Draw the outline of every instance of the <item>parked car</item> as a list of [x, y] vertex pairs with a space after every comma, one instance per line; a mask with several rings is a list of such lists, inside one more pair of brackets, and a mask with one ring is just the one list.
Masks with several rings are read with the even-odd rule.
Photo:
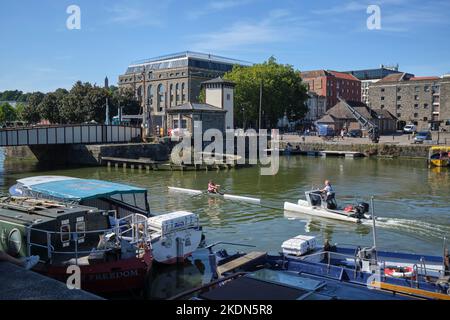
[[418, 132], [414, 138], [414, 143], [422, 143], [427, 140], [432, 140], [432, 136], [431, 132], [427, 131], [423, 132]]
[[406, 125], [403, 129], [403, 133], [405, 133], [409, 134], [417, 132], [417, 127], [413, 124], [410, 124]]
[[350, 130], [347, 134], [347, 137], [360, 138], [364, 137], [363, 136], [363, 134], [362, 130], [358, 129], [352, 129], [354, 130]]

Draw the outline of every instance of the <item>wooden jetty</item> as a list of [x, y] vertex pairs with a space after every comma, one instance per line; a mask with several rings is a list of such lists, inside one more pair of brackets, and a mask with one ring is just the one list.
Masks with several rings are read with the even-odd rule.
[[337, 151], [323, 150], [325, 151], [320, 151], [318, 152], [320, 156], [326, 157], [329, 156], [343, 156], [347, 158], [363, 157], [365, 156], [364, 154], [360, 152], [350, 151]]
[[217, 271], [219, 276], [227, 272], [229, 272], [241, 267], [243, 267], [248, 264], [257, 262], [258, 260], [262, 260], [266, 257], [267, 253], [265, 252], [251, 252], [243, 256], [226, 263], [220, 266], [218, 266]]
[[124, 168], [128, 167], [132, 169], [136, 168], [141, 169], [145, 168], [148, 172], [150, 169], [154, 170], [158, 170], [160, 165], [165, 163], [160, 161], [155, 161], [151, 159], [147, 158], [140, 158], [136, 159], [130, 158], [105, 157], [104, 157], [101, 157], [101, 164], [105, 164], [109, 167], [114, 165], [117, 169], [120, 165]]
[[[146, 171], [155, 170], [185, 171], [212, 171], [227, 170], [241, 166], [237, 163], [241, 158], [241, 156], [216, 153], [214, 158], [207, 162], [203, 160], [201, 164], [195, 164], [193, 160], [191, 164], [178, 164], [168, 161], [156, 161], [149, 158], [122, 158], [105, 156], [101, 157], [101, 164], [118, 169], [120, 167], [124, 169], [129, 168], [134, 169], [136, 168], [140, 170], [145, 169]], [[202, 157], [208, 157], [212, 155], [211, 153], [202, 153]]]

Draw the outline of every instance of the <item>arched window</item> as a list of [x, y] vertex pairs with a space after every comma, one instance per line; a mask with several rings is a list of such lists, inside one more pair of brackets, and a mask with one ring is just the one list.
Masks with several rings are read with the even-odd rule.
[[181, 88], [182, 103], [183, 102], [187, 101], [186, 100], [185, 91], [185, 83], [182, 83]]
[[176, 105], [178, 105], [180, 100], [179, 84], [177, 82], [176, 87]]
[[170, 84], [170, 105], [173, 106], [174, 104], [174, 95], [173, 88], [173, 84]]
[[136, 91], [136, 96], [138, 101], [141, 102], [142, 100], [142, 86], [139, 86]]
[[147, 97], [149, 106], [152, 106], [153, 104], [153, 96], [152, 85], [149, 85], [147, 89]]
[[160, 84], [158, 87], [158, 111], [162, 111], [164, 109], [165, 105], [165, 88], [163, 84]]

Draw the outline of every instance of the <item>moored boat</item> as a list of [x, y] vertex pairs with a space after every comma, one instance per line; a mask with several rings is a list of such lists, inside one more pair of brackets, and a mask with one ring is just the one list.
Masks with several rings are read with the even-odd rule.
[[299, 199], [297, 203], [285, 202], [284, 205], [284, 210], [301, 213], [314, 216], [356, 223], [370, 223], [372, 217], [369, 213], [369, 204], [363, 202], [353, 206], [348, 206], [344, 208], [339, 207], [334, 197], [328, 200], [323, 200], [320, 190], [305, 191], [306, 200]]
[[429, 151], [428, 160], [428, 161], [431, 166], [440, 167], [446, 167], [450, 166], [450, 146], [432, 146]]
[[[138, 214], [131, 214], [125, 217], [117, 219], [121, 226], [111, 226], [109, 218], [110, 212], [92, 207], [76, 205], [69, 205], [60, 202], [23, 197], [5, 197], [0, 199], [0, 224], [2, 232], [0, 239], [0, 249], [16, 257], [22, 257], [36, 255], [40, 257], [40, 262], [34, 269], [38, 272], [64, 282], [79, 268], [79, 284], [81, 289], [101, 294], [105, 294], [143, 289], [145, 282], [145, 277], [152, 264], [153, 259], [151, 249], [147, 242], [146, 226], [147, 220], [145, 216]], [[74, 277], [75, 286], [77, 282]]]
[[138, 213], [147, 217], [148, 233], [148, 240], [153, 248], [154, 260], [159, 263], [170, 264], [183, 260], [200, 246], [204, 238], [197, 214], [190, 212], [180, 211], [154, 216], [151, 213], [148, 201], [148, 193], [146, 189], [120, 183], [91, 179], [84, 179], [61, 176], [36, 176], [17, 180], [16, 184], [9, 189], [10, 194], [14, 196], [29, 196], [41, 199], [52, 199], [64, 202], [90, 206], [103, 210], [115, 210], [119, 218], [133, 213]]

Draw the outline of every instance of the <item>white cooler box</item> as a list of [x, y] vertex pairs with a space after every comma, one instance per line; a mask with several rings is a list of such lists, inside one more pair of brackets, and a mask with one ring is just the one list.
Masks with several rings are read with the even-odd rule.
[[316, 247], [316, 238], [313, 236], [308, 236], [300, 235], [295, 237], [284, 242], [283, 243], [281, 247], [282, 247], [283, 251], [284, 254], [293, 255], [299, 256], [307, 253], [310, 251], [314, 250]]
[[197, 228], [199, 225], [199, 219], [198, 215], [191, 212], [180, 211], [170, 213], [148, 218], [148, 224], [149, 228], [159, 231], [162, 235], [180, 230], [191, 228]]

